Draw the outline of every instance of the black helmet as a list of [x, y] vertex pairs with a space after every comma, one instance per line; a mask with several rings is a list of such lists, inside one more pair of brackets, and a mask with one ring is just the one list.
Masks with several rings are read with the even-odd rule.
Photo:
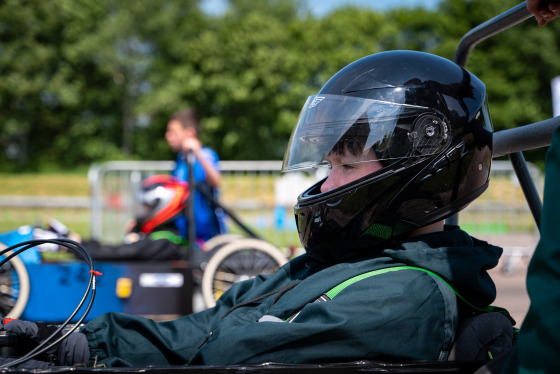
[[487, 108], [485, 86], [478, 78], [451, 61], [431, 54], [412, 51], [390, 51], [367, 56], [350, 64], [332, 77], [318, 93], [306, 101], [293, 132], [284, 158], [283, 171], [328, 166], [325, 156], [345, 148], [353, 152], [360, 152], [362, 161], [379, 161], [383, 168], [325, 193], [321, 191], [322, 180], [301, 194], [295, 207], [296, 221], [301, 242], [310, 256], [325, 262], [335, 262], [370, 251], [382, 242], [397, 237], [455, 214], [476, 198], [487, 188], [491, 164], [492, 126]]

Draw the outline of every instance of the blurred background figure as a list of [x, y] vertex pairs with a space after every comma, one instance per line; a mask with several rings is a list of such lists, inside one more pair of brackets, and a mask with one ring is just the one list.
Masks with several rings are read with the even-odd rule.
[[[219, 189], [221, 182], [221, 175], [219, 169], [219, 159], [217, 153], [212, 149], [202, 144], [198, 137], [200, 130], [200, 116], [192, 109], [184, 109], [173, 114], [168, 122], [165, 137], [171, 149], [178, 152], [175, 169], [171, 173], [180, 180], [196, 184], [196, 188], [191, 189], [194, 213], [196, 240], [206, 241], [216, 235], [225, 232], [224, 215], [222, 211], [214, 206], [201, 190], [205, 190], [207, 194], [217, 200], [219, 195]], [[189, 230], [189, 224], [186, 214], [176, 217], [175, 224], [181, 236], [187, 238]], [[187, 159], [189, 155], [193, 155], [192, 162], [193, 167], [192, 174], [194, 181], [189, 181], [189, 163]]]

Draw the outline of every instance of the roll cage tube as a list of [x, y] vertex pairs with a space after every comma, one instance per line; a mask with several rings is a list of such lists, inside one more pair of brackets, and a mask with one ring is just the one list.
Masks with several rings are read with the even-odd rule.
[[[560, 124], [560, 116], [547, 120], [511, 129], [495, 132], [493, 139], [493, 159], [507, 154], [511, 162], [537, 226], [540, 232], [540, 224], [542, 209], [542, 202], [533, 180], [530, 174], [522, 151], [538, 148], [550, 145], [553, 132]], [[495, 35], [532, 17], [532, 15], [527, 8], [525, 1], [515, 7], [489, 20], [474, 28], [464, 35], [459, 43], [454, 56], [454, 62], [465, 68], [470, 53], [477, 44]], [[458, 214], [447, 218], [446, 223], [458, 225]]]

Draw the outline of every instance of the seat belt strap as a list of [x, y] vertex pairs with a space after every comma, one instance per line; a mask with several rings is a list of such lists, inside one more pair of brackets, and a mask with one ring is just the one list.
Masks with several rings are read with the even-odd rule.
[[[360, 274], [340, 283], [328, 291], [317, 298], [313, 303], [322, 302], [331, 300], [335, 297], [345, 289], [353, 284], [370, 277], [391, 272], [409, 269], [420, 270], [430, 273], [434, 275], [439, 279], [442, 279], [438, 275], [425, 269], [416, 267], [408, 266], [398, 266], [392, 267], [379, 269]], [[299, 311], [292, 315], [287, 319], [283, 322], [291, 322], [298, 316], [301, 311], [301, 308]], [[444, 281], [452, 290], [453, 288], [448, 283]]]
[[[484, 308], [480, 308], [475, 306], [470, 303], [457, 292], [454, 287], [439, 275], [429, 270], [417, 267], [404, 265], [406, 266], [400, 266], [378, 269], [355, 276], [339, 284], [317, 298], [313, 303], [322, 302], [331, 300], [349, 286], [359, 281], [378, 275], [403, 270], [416, 270], [426, 272], [449, 287], [457, 297], [461, 300], [468, 306], [475, 310], [482, 312], [500, 312], [512, 319], [507, 309], [500, 307], [491, 305]], [[301, 310], [292, 315], [284, 321], [290, 323], [298, 316]]]
[[445, 283], [455, 294], [460, 299], [471, 308], [483, 312], [502, 312], [509, 316], [509, 312], [503, 308], [495, 306], [488, 306], [484, 308], [480, 308], [475, 306], [470, 303], [457, 292], [454, 287], [439, 275], [429, 270], [423, 268], [411, 266], [395, 266], [397, 267], [392, 267], [380, 269], [364, 273], [353, 277], [337, 285], [316, 300], [316, 302], [326, 300], [319, 300], [325, 296], [330, 300], [331, 300], [346, 288], [355, 283], [373, 276], [395, 271], [406, 270], [417, 270], [425, 272]]
[[[493, 306], [488, 306], [484, 308], [479, 308], [471, 304], [458, 293], [453, 286], [437, 274], [429, 270], [423, 268], [411, 266], [396, 266], [394, 267], [384, 268], [360, 274], [340, 283], [316, 299], [313, 303], [328, 301], [333, 299], [344, 290], [353, 284], [370, 277], [391, 272], [406, 270], [413, 270], [422, 271], [434, 277], [440, 289], [443, 293], [446, 293], [443, 288], [445, 284], [452, 293], [448, 295], [452, 295], [454, 294], [467, 305], [475, 310], [482, 312], [501, 312], [509, 317], [509, 312], [504, 308]], [[452, 342], [452, 338], [448, 336], [446, 340], [448, 343], [439, 355], [438, 360], [444, 361], [447, 360]], [[290, 323], [294, 321], [300, 313], [301, 309], [284, 321]], [[448, 300], [449, 296], [443, 298], [446, 300], [446, 307], [451, 307]], [[281, 322], [276, 316], [277, 322]]]

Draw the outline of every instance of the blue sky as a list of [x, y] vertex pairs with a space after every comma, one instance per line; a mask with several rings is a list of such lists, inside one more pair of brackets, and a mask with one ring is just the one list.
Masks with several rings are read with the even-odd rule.
[[367, 7], [378, 10], [385, 10], [397, 7], [413, 7], [422, 6], [426, 8], [432, 9], [436, 7], [440, 0], [305, 0], [313, 13], [320, 16], [338, 7], [346, 5], [354, 5], [362, 7]]
[[[429, 9], [432, 9], [436, 7], [440, 0], [304, 0], [312, 12], [317, 16], [321, 16], [336, 8], [346, 5], [354, 5], [362, 7], [367, 7], [381, 11], [397, 7], [413, 7], [422, 6]], [[224, 10], [224, 5], [228, 0], [205, 0], [203, 6], [203, 7], [208, 13], [219, 14]]]

